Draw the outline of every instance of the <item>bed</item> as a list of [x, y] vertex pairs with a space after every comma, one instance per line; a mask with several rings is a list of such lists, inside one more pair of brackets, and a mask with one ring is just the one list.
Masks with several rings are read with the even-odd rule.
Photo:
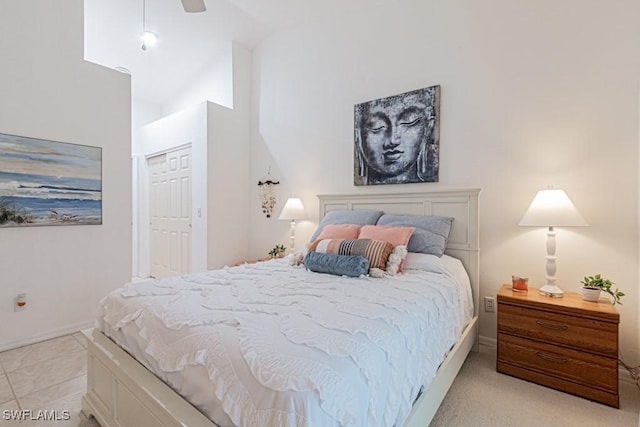
[[[84, 331], [88, 339], [88, 392], [83, 398], [83, 413], [92, 415], [104, 426], [224, 426], [249, 416], [254, 424], [328, 425], [368, 425], [373, 419], [377, 425], [427, 426], [469, 352], [477, 344], [478, 256], [478, 189], [422, 193], [334, 195], [320, 195], [320, 218], [330, 211], [379, 209], [391, 214], [434, 215], [454, 217], [444, 259], [458, 262], [468, 274], [471, 295], [466, 317], [458, 316], [447, 321], [448, 328], [434, 328], [426, 321], [415, 327], [396, 317], [397, 312], [409, 312], [426, 301], [419, 286], [430, 286], [443, 295], [438, 310], [446, 313], [451, 296], [444, 295], [449, 278], [409, 267], [388, 286], [377, 279], [332, 278], [289, 266], [286, 261], [273, 261], [252, 266], [244, 266], [125, 288], [109, 302], [115, 308], [99, 320], [100, 328]], [[371, 328], [369, 321], [379, 314], [372, 314], [368, 293], [372, 291], [381, 306], [392, 303], [399, 307], [385, 318], [409, 345], [407, 353], [416, 352], [423, 357], [407, 357], [401, 366], [384, 370], [384, 359], [404, 360], [398, 353], [399, 342], [381, 345], [379, 354], [366, 343], [386, 334], [385, 328]], [[184, 344], [195, 339], [200, 346], [205, 339], [210, 353], [226, 351], [230, 363], [206, 364], [201, 351], [180, 356], [174, 343]], [[261, 410], [259, 403], [277, 401], [286, 408], [312, 398], [318, 400], [319, 409], [310, 403], [303, 418], [285, 410]], [[340, 303], [340, 310], [329, 316], [314, 312], [317, 292]], [[217, 339], [197, 332], [211, 322], [219, 322], [221, 333]], [[444, 344], [427, 346], [421, 337], [428, 334], [455, 336], [444, 339]], [[308, 353], [313, 355], [307, 364], [280, 366], [275, 353], [297, 363]], [[161, 306], [172, 306], [171, 312], [146, 317], [157, 321], [141, 322], [141, 311], [158, 313]], [[194, 327], [188, 337], [163, 341], [161, 332], [172, 334]], [[279, 392], [263, 396], [250, 382], [265, 384]], [[201, 392], [220, 398], [217, 405], [208, 406]], [[282, 334], [269, 324], [276, 309]], [[207, 376], [225, 379], [208, 386], [199, 379]], [[234, 311], [222, 303], [227, 300], [245, 303]], [[427, 285], [422, 276], [430, 274], [442, 281]], [[398, 398], [391, 399], [399, 386], [411, 389]], [[249, 301], [256, 308], [247, 313], [246, 302], [260, 294], [260, 301]], [[292, 306], [304, 307], [305, 316], [297, 316]], [[311, 330], [323, 328], [316, 335], [302, 327], [307, 322]], [[316, 360], [317, 353], [327, 353], [331, 358]], [[192, 315], [189, 319], [176, 308], [181, 306]], [[249, 323], [246, 316], [256, 316], [262, 321]], [[350, 320], [341, 322], [339, 318], [345, 311]], [[149, 301], [140, 306], [141, 297], [150, 295]], [[226, 400], [232, 390], [237, 402]], [[345, 332], [350, 332], [349, 340], [341, 342]], [[463, 295], [460, 290], [447, 290], [454, 295]], [[243, 380], [234, 382], [231, 373]], [[238, 401], [252, 403], [239, 406]], [[352, 319], [363, 319], [361, 325]], [[273, 280], [257, 280], [259, 276]]]

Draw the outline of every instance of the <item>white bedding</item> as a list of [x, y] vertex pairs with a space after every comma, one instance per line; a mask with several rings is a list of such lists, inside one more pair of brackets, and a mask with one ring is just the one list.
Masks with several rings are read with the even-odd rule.
[[469, 281], [460, 262], [446, 256], [438, 261], [425, 258], [407, 259], [405, 274], [385, 279], [339, 277], [309, 272], [301, 267], [290, 267], [284, 259], [175, 278], [131, 284], [112, 292], [102, 300], [98, 327], [221, 427], [229, 425], [328, 426], [402, 426], [421, 387], [429, 384], [445, 355], [457, 340], [472, 314]]

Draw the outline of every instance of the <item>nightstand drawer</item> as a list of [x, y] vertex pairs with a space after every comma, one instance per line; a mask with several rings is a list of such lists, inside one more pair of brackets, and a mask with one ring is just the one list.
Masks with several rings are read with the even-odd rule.
[[498, 365], [505, 363], [536, 372], [552, 376], [559, 379], [617, 394], [618, 386], [618, 368], [617, 359], [613, 359], [596, 355], [547, 344], [536, 341], [499, 333], [498, 344]]
[[546, 342], [558, 344], [617, 358], [618, 352], [618, 324], [586, 318], [567, 315], [506, 304], [500, 304], [498, 311], [498, 331]]

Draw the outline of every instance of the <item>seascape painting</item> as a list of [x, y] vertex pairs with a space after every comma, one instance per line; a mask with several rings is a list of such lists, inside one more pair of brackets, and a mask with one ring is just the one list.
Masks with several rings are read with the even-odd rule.
[[358, 104], [354, 108], [354, 185], [393, 184], [435, 182], [439, 181], [439, 146], [440, 86], [436, 85], [392, 96]]
[[4, 134], [0, 134], [0, 227], [18, 227], [68, 225], [102, 225], [102, 151], [101, 147], [96, 147], [51, 141]]

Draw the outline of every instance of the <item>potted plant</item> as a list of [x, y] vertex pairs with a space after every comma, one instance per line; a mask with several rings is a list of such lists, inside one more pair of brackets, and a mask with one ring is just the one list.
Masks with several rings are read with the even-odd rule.
[[583, 286], [582, 289], [582, 295], [584, 300], [597, 302], [601, 291], [603, 291], [609, 294], [613, 297], [612, 304], [615, 305], [616, 303], [621, 304], [621, 299], [625, 294], [617, 289], [613, 290], [612, 287], [615, 284], [609, 280], [602, 277], [600, 273], [593, 276], [586, 276], [581, 282]]
[[282, 244], [276, 244], [268, 253], [271, 257], [272, 258], [280, 258], [284, 256], [284, 252], [286, 251], [286, 247]]

